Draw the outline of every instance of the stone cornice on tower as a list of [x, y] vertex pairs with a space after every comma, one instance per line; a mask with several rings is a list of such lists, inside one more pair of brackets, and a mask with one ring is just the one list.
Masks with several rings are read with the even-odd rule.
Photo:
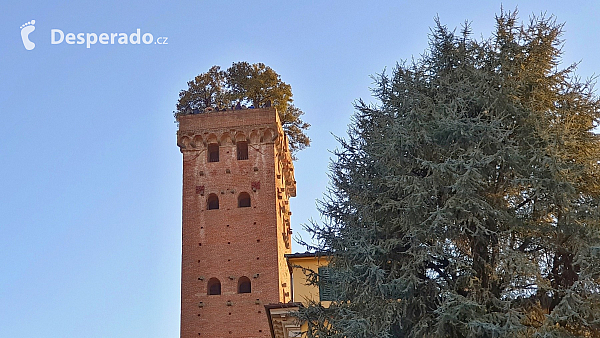
[[296, 182], [294, 176], [294, 168], [287, 137], [284, 132], [276, 108], [260, 108], [256, 109], [231, 110], [178, 116], [179, 129], [177, 133], [177, 143], [182, 153], [187, 151], [206, 152], [208, 143], [216, 143], [221, 146], [234, 145], [240, 141], [247, 141], [249, 146], [261, 144], [274, 144], [277, 157], [282, 166], [282, 171], [285, 180], [286, 192], [290, 197], [296, 197]]

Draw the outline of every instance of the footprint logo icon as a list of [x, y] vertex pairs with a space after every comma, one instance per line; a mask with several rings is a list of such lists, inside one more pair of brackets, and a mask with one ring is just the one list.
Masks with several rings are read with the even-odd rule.
[[24, 46], [27, 50], [31, 50], [35, 48], [35, 43], [29, 40], [29, 34], [35, 30], [35, 20], [31, 20], [31, 21], [24, 24], [20, 27], [21, 31], [21, 35]]

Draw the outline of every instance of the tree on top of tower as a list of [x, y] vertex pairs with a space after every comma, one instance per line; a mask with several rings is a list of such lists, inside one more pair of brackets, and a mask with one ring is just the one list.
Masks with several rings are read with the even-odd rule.
[[225, 108], [229, 102], [229, 98], [225, 89], [225, 73], [221, 71], [219, 66], [212, 66], [208, 72], [197, 75], [193, 80], [188, 82], [188, 89], [180, 91], [179, 98], [176, 108], [177, 108], [176, 115], [185, 115], [203, 112], [205, 108], [210, 107], [221, 109]]
[[179, 98], [176, 108], [175, 116], [203, 113], [207, 107], [220, 111], [231, 109], [241, 109], [247, 105], [256, 108], [268, 107], [272, 106], [277, 109], [283, 128], [288, 138], [290, 149], [293, 155], [310, 145], [310, 139], [304, 132], [311, 126], [300, 118], [305, 113], [292, 104], [292, 93], [291, 86], [281, 80], [280, 76], [271, 68], [262, 63], [250, 64], [246, 62], [237, 62], [225, 71], [221, 70], [219, 66], [212, 66], [207, 73], [200, 74], [188, 83], [188, 88], [179, 92]]

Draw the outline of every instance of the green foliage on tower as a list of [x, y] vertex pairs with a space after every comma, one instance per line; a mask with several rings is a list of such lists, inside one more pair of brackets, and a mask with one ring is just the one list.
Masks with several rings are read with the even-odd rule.
[[175, 116], [204, 113], [206, 108], [211, 108], [217, 111], [240, 108], [248, 106], [257, 108], [273, 106], [277, 109], [283, 128], [288, 138], [290, 149], [293, 155], [310, 145], [310, 139], [304, 132], [311, 126], [300, 118], [305, 113], [293, 105], [291, 86], [281, 80], [280, 76], [271, 68], [262, 63], [250, 64], [246, 62], [233, 63], [231, 67], [223, 72], [218, 65], [211, 67], [207, 73], [200, 74], [188, 83], [188, 88], [179, 92], [179, 98], [176, 108]]
[[[377, 75], [374, 94], [380, 103], [370, 106], [359, 100], [347, 139], [343, 139], [332, 166], [330, 195], [321, 203], [326, 222], [307, 226], [319, 244], [314, 248], [332, 255], [327, 283], [332, 286], [335, 300], [328, 309], [315, 302], [297, 315], [308, 323], [310, 337], [600, 337], [600, 137], [592, 131], [600, 122], [600, 104], [589, 81], [583, 82], [573, 74], [575, 66], [560, 69], [562, 26], [551, 17], [533, 17], [528, 24], [519, 24], [516, 12], [502, 12], [496, 19], [496, 31], [491, 39], [479, 41], [472, 38], [467, 24], [458, 35], [436, 21], [427, 53], [414, 63], [397, 65], [391, 75]], [[312, 281], [324, 283], [315, 272]]]

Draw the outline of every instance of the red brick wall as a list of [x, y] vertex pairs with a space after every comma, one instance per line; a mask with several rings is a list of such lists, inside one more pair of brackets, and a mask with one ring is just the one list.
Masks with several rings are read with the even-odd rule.
[[[182, 261], [181, 337], [240, 337], [269, 337], [270, 333], [266, 315], [264, 311], [264, 304], [289, 301], [290, 281], [288, 269], [283, 255], [290, 252], [283, 234], [288, 231], [284, 221], [287, 216], [287, 208], [288, 195], [286, 187], [296, 186], [294, 181], [282, 173], [294, 171], [289, 162], [289, 155], [275, 109], [254, 109], [183, 116], [179, 118], [178, 143], [183, 154]], [[219, 142], [220, 162], [208, 162], [207, 143]], [[238, 278], [247, 276], [252, 281], [252, 292], [247, 294], [237, 294]], [[249, 141], [248, 160], [237, 160], [236, 141]], [[221, 295], [207, 295], [207, 281], [215, 276], [221, 283]], [[241, 192], [249, 193], [251, 200], [251, 208], [238, 208], [237, 199]], [[207, 199], [212, 192], [219, 197], [219, 210], [207, 210]], [[260, 186], [257, 190], [256, 181]]]

